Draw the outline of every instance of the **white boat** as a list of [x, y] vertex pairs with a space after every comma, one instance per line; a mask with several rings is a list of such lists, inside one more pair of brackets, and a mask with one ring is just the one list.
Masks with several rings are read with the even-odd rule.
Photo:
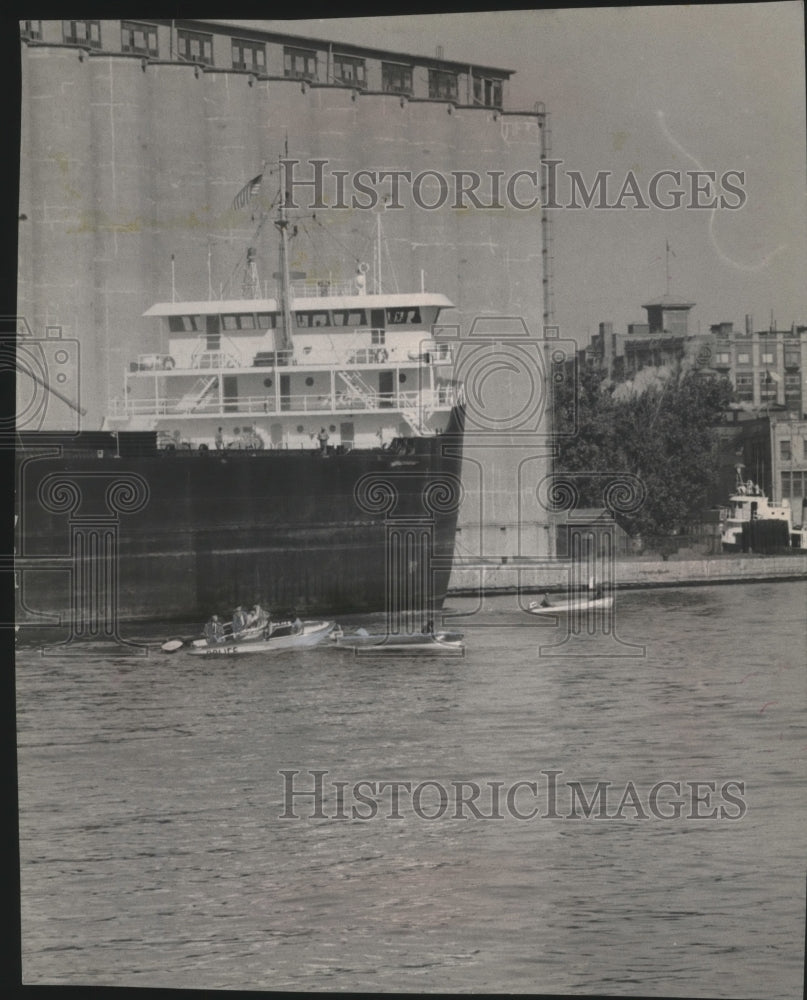
[[[751, 479], [744, 481], [742, 477], [743, 465], [737, 465], [736, 470], [737, 478], [734, 491], [729, 498], [729, 506], [722, 520], [721, 539], [723, 551], [732, 552], [770, 550], [772, 545], [784, 548], [807, 549], [807, 526], [794, 526], [792, 512], [789, 501], [784, 497], [778, 505], [763, 493], [763, 489]], [[763, 525], [767, 526], [769, 538], [765, 538], [763, 534]]]
[[362, 629], [352, 633], [344, 633], [338, 626], [332, 636], [334, 644], [340, 648], [364, 652], [369, 652], [385, 654], [392, 653], [412, 655], [422, 655], [463, 654], [465, 646], [463, 633], [447, 631], [407, 634], [369, 633]]
[[611, 595], [606, 597], [588, 599], [588, 597], [565, 599], [546, 605], [535, 601], [530, 602], [528, 609], [529, 613], [536, 615], [551, 615], [559, 613], [568, 613], [576, 611], [585, 611], [599, 609], [611, 609], [615, 598]]
[[162, 649], [166, 652], [172, 652], [180, 648], [190, 655], [201, 656], [224, 656], [244, 654], [271, 653], [279, 651], [316, 646], [330, 635], [337, 624], [332, 621], [303, 621], [298, 626], [284, 625], [274, 628], [268, 638], [261, 634], [250, 636], [248, 632], [242, 633], [237, 636], [226, 636], [222, 642], [211, 644], [205, 639], [195, 639], [188, 644], [178, 639], [163, 644]]

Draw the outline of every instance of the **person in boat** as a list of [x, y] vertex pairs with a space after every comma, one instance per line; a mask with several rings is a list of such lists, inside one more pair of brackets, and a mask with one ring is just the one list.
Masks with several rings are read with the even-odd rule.
[[232, 631], [235, 636], [246, 629], [248, 622], [247, 616], [242, 607], [240, 605], [235, 608], [232, 620]]
[[247, 618], [247, 627], [252, 628], [265, 628], [269, 625], [270, 617], [268, 613], [257, 603], [251, 610]]
[[604, 590], [602, 584], [597, 584], [594, 588], [590, 593], [590, 600], [601, 600], [604, 595]]
[[214, 438], [214, 442], [216, 450], [223, 450], [224, 444], [223, 428], [219, 427], [216, 433]]
[[422, 634], [427, 635], [433, 635], [434, 632], [433, 621], [434, 620], [430, 619], [425, 622], [425, 623], [422, 629]]
[[546, 591], [538, 607], [547, 608], [552, 606], [552, 605], [547, 594]]
[[320, 431], [317, 436], [318, 444], [319, 442], [320, 453], [323, 455], [327, 454], [327, 444], [329, 439], [329, 435], [325, 428], [321, 427]]
[[217, 615], [214, 614], [204, 628], [204, 635], [207, 641], [208, 645], [214, 645], [224, 641], [224, 629]]

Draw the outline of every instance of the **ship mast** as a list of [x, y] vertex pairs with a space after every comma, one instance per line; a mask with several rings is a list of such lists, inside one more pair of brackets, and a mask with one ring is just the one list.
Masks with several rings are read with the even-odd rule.
[[284, 183], [284, 190], [279, 205], [278, 218], [273, 222], [280, 234], [278, 288], [279, 292], [280, 320], [280, 349], [287, 351], [293, 349], [290, 299], [290, 280], [288, 260], [288, 219], [286, 215], [286, 200], [288, 193]]

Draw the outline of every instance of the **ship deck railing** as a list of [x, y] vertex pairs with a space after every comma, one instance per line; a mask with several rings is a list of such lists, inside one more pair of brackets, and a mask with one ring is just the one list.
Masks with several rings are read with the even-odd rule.
[[455, 403], [455, 394], [451, 386], [441, 386], [433, 391], [385, 393], [378, 392], [364, 393], [338, 392], [331, 394], [313, 394], [270, 396], [245, 396], [204, 399], [194, 404], [181, 397], [133, 400], [112, 399], [110, 407], [111, 417], [157, 416], [192, 417], [215, 415], [224, 417], [245, 414], [282, 414], [287, 415], [311, 413], [324, 414], [337, 411], [350, 412], [365, 411], [382, 412], [391, 410], [433, 412], [438, 409], [448, 409]]
[[450, 344], [436, 342], [425, 338], [416, 344], [387, 346], [383, 345], [359, 346], [352, 337], [351, 343], [338, 348], [331, 345], [313, 348], [307, 352], [305, 347], [292, 351], [258, 351], [247, 360], [231, 351], [205, 351], [192, 354], [188, 365], [183, 358], [172, 355], [143, 355], [131, 364], [129, 374], [136, 376], [170, 375], [174, 377], [206, 371], [213, 373], [218, 370], [249, 372], [256, 368], [269, 369], [297, 367], [308, 368], [325, 368], [374, 365], [405, 367], [453, 364], [453, 352]]
[[338, 296], [353, 296], [358, 294], [355, 280], [349, 280], [337, 282], [327, 279], [308, 281], [293, 281], [290, 285], [291, 297], [308, 298]]

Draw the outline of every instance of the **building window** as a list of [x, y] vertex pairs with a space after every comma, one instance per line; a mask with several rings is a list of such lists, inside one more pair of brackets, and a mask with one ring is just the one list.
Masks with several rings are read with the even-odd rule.
[[779, 441], [780, 449], [780, 459], [784, 461], [788, 461], [792, 460], [792, 456], [791, 441], [788, 439], [783, 439]]
[[760, 399], [761, 403], [768, 403], [775, 402], [777, 398], [777, 381], [772, 377], [768, 371], [759, 373]]
[[155, 57], [159, 56], [157, 29], [155, 25], [141, 23], [129, 21], [121, 21], [121, 48], [123, 52], [134, 53], [142, 55]]
[[294, 48], [286, 46], [284, 50], [284, 74], [287, 78], [308, 79], [315, 79], [317, 74], [317, 53], [313, 50]]
[[761, 354], [761, 363], [769, 365], [774, 364], [774, 354], [770, 352], [766, 352]]
[[787, 410], [798, 412], [801, 408], [802, 391], [801, 388], [801, 379], [799, 374], [785, 374], [784, 379], [784, 399]]
[[212, 35], [183, 29], [178, 29], [177, 34], [177, 52], [180, 59], [191, 62], [212, 64]]
[[750, 374], [737, 374], [735, 381], [736, 395], [739, 402], [753, 402], [753, 376]]
[[429, 70], [429, 98], [436, 99], [456, 100], [458, 95], [458, 79], [456, 73], [437, 70]]
[[234, 69], [247, 70], [259, 73], [265, 72], [266, 64], [265, 47], [264, 43], [232, 38], [232, 64]]
[[24, 20], [20, 22], [21, 26], [21, 35], [25, 38], [35, 40], [41, 40], [42, 36], [42, 24], [41, 20]]
[[474, 75], [473, 82], [473, 91], [474, 103], [489, 107], [502, 108], [502, 81], [499, 79], [491, 79]]
[[405, 94], [410, 95], [412, 92], [412, 67], [393, 63], [382, 63], [382, 88], [385, 92]]
[[786, 368], [796, 368], [800, 367], [800, 352], [798, 348], [791, 348], [785, 347], [784, 356], [784, 364]]
[[738, 353], [737, 358], [737, 364], [750, 364], [750, 355], [747, 353]]
[[362, 88], [366, 86], [366, 68], [364, 59], [356, 57], [334, 54], [333, 59], [333, 78], [335, 82], [345, 83]]
[[63, 39], [65, 43], [83, 45], [95, 48], [101, 48], [100, 29], [100, 20], [63, 20]]
[[781, 494], [783, 499], [787, 499], [791, 502], [791, 506], [795, 508], [794, 512], [798, 518], [798, 509], [805, 495], [805, 488], [807, 485], [807, 474], [803, 472], [783, 472], [781, 474]]
[[730, 357], [730, 353], [724, 352], [719, 352], [716, 356], [716, 363], [719, 365], [730, 365], [731, 358]]

